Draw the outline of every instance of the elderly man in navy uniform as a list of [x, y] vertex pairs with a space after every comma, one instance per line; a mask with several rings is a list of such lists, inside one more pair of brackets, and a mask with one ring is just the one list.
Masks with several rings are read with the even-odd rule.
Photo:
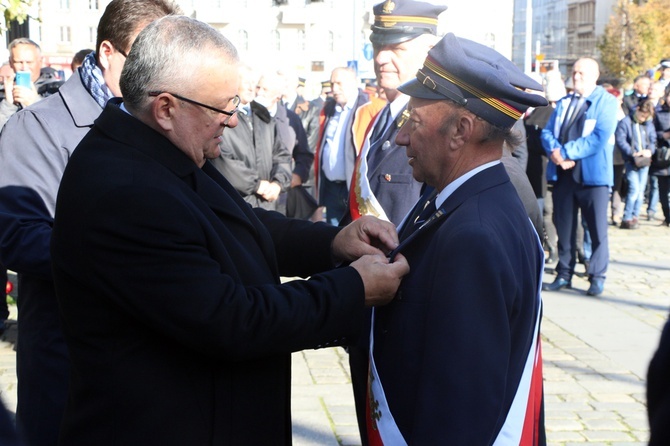
[[400, 228], [400, 250], [413, 266], [390, 306], [373, 312], [370, 371], [368, 433], [371, 444], [537, 445], [544, 442], [542, 420], [542, 382], [539, 328], [541, 309], [540, 291], [544, 257], [540, 242], [501, 161], [503, 143], [517, 145], [519, 137], [510, 129], [529, 107], [546, 105], [545, 98], [525, 91], [542, 88], [504, 57], [488, 47], [448, 34], [432, 49], [415, 78], [398, 89], [411, 97], [408, 107], [409, 117], [395, 140], [405, 148], [415, 179], [430, 186]]
[[350, 197], [350, 218], [355, 219], [361, 215], [372, 214], [388, 220], [398, 225], [420, 196], [421, 184], [413, 179], [405, 155], [405, 149], [395, 144], [395, 138], [404, 119], [408, 98], [397, 89], [404, 82], [410, 79], [421, 65], [428, 51], [436, 41], [438, 17], [447, 7], [424, 2], [411, 0], [388, 0], [373, 7], [375, 18], [370, 38], [374, 51], [374, 65], [378, 86], [384, 90], [388, 103], [378, 115], [361, 148]]
[[[437, 40], [438, 17], [447, 7], [421, 1], [409, 0], [388, 0], [373, 7], [375, 19], [370, 37], [374, 52], [374, 66], [378, 85], [384, 92], [389, 103], [378, 112], [371, 111], [378, 106], [378, 102], [371, 102], [358, 108], [358, 115], [377, 113], [374, 120], [365, 137], [362, 146], [357, 148], [358, 154], [349, 191], [349, 208], [340, 224], [345, 224], [364, 215], [373, 215], [390, 221], [397, 226], [419, 198], [422, 184], [412, 178], [411, 169], [407, 162], [404, 148], [395, 144], [395, 138], [402, 123], [409, 98], [398, 90], [399, 86], [410, 79], [421, 66], [428, 51]], [[368, 367], [367, 356], [367, 337], [362, 337], [358, 344], [349, 348], [352, 378], [361, 434], [365, 445], [364, 415], [365, 399], [365, 384]]]

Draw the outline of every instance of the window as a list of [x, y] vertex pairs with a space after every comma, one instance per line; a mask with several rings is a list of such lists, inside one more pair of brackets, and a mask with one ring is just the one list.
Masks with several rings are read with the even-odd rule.
[[61, 26], [60, 29], [60, 42], [67, 43], [71, 42], [71, 28], [68, 26]]
[[306, 47], [306, 35], [304, 30], [298, 30], [298, 46], [301, 51], [305, 51]]
[[97, 36], [97, 29], [94, 27], [90, 27], [88, 28], [89, 42], [93, 44], [97, 43], [96, 42]]
[[68, 0], [60, 0], [60, 9], [69, 9], [70, 7], [70, 1]]
[[335, 40], [334, 33], [331, 31], [329, 31], [328, 34], [328, 48], [330, 52], [333, 52], [334, 50], [334, 44]]
[[273, 6], [278, 6], [288, 4], [288, 0], [273, 0]]
[[249, 48], [248, 35], [247, 31], [243, 30], [239, 30], [238, 33], [238, 48], [244, 50], [248, 50]]
[[92, 10], [98, 10], [99, 8], [99, 0], [89, 0], [89, 9]]

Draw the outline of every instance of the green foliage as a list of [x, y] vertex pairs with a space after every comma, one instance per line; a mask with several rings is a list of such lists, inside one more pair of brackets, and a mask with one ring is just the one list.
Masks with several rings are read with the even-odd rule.
[[670, 18], [670, 0], [650, 0], [646, 2], [630, 2], [626, 0], [620, 0], [615, 8], [598, 46], [604, 68], [612, 75], [627, 80], [631, 80], [637, 75], [657, 65], [661, 59], [670, 56], [670, 35], [667, 25]]
[[28, 9], [32, 4], [34, 0], [0, 0], [0, 10], [4, 15], [6, 24], [14, 20], [18, 21], [19, 23], [23, 23], [28, 15]]

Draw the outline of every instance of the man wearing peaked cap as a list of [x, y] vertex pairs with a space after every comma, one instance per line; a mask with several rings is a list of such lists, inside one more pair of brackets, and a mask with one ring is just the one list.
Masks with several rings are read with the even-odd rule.
[[410, 96], [408, 119], [397, 136], [397, 142], [405, 147], [414, 178], [427, 184], [427, 190], [399, 228], [400, 248], [412, 266], [391, 305], [375, 309], [371, 336], [368, 434], [371, 444], [399, 445], [408, 444], [536, 445], [545, 443], [542, 416], [542, 380], [539, 329], [541, 310], [540, 290], [544, 255], [541, 244], [500, 160], [504, 142], [515, 143], [511, 128], [528, 107], [547, 104], [541, 96], [524, 91], [542, 88], [504, 57], [483, 45], [448, 34], [431, 50], [416, 78], [402, 85], [398, 90]]
[[[352, 220], [367, 214], [377, 215], [398, 225], [420, 194], [420, 184], [412, 179], [410, 170], [406, 163], [403, 149], [395, 144], [395, 137], [402, 121], [408, 98], [397, 90], [400, 85], [411, 78], [422, 63], [427, 52], [436, 41], [438, 16], [446, 7], [420, 1], [408, 0], [388, 1], [374, 6], [375, 21], [371, 28], [372, 32], [370, 39], [374, 50], [374, 65], [378, 87], [383, 90], [388, 103], [377, 115], [359, 152], [361, 160], [352, 184], [357, 185], [350, 197], [350, 211]], [[368, 107], [379, 107], [374, 102]]]
[[[411, 169], [407, 162], [404, 148], [396, 144], [395, 139], [403, 120], [409, 98], [398, 90], [399, 86], [413, 77], [422, 64], [428, 51], [437, 41], [438, 17], [447, 7], [421, 1], [409, 0], [390, 0], [377, 4], [373, 9], [375, 19], [370, 37], [374, 52], [374, 66], [378, 88], [383, 92], [388, 104], [384, 105], [382, 99], [374, 99], [358, 109], [354, 129], [357, 141], [358, 155], [350, 188], [349, 211], [341, 223], [357, 219], [363, 215], [374, 215], [398, 225], [420, 196], [421, 183], [413, 179]], [[364, 444], [366, 440], [364, 411], [366, 403], [366, 380], [368, 368], [368, 340], [362, 337], [357, 345], [349, 348], [351, 370], [359, 424]]]
[[405, 42], [426, 33], [436, 35], [439, 14], [446, 10], [445, 6], [419, 1], [388, 0], [373, 7], [375, 21], [371, 28], [372, 32], [370, 39], [373, 44], [385, 45]]

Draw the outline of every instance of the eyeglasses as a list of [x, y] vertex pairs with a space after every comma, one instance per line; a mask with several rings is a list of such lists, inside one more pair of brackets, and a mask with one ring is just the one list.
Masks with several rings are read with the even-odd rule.
[[161, 94], [165, 93], [169, 94], [178, 99], [197, 106], [226, 115], [227, 117], [222, 124], [227, 125], [231, 118], [237, 113], [240, 102], [240, 98], [237, 94], [231, 101], [234, 108], [230, 111], [222, 110], [193, 100], [173, 93], [160, 91], [152, 91], [147, 94], [152, 97], [155, 97]]

